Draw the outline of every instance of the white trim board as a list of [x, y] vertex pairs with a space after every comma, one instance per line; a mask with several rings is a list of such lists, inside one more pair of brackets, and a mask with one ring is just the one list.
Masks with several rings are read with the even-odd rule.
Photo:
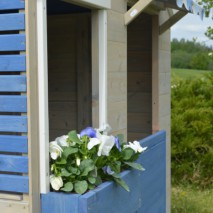
[[47, 25], [46, 4], [46, 0], [37, 0], [37, 36], [38, 40], [37, 44], [38, 50], [38, 84], [39, 106], [39, 135], [40, 157], [40, 192], [45, 193], [49, 192], [49, 135], [49, 123], [48, 100], [48, 76], [47, 53]]
[[72, 3], [77, 5], [82, 6], [93, 9], [111, 9], [111, 0], [61, 0], [68, 3]]

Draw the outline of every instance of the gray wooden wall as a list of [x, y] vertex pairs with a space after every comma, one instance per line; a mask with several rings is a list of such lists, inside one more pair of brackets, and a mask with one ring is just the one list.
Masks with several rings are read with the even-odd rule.
[[70, 15], [60, 15], [48, 16], [48, 73], [49, 95], [49, 118], [50, 140], [52, 140], [56, 137], [65, 134], [72, 129], [80, 130], [88, 125], [91, 125], [91, 46], [91, 25], [90, 14], [72, 14]]
[[143, 13], [128, 26], [128, 37], [127, 53], [128, 81], [127, 79], [128, 85], [128, 140], [138, 140], [152, 134], [152, 16], [144, 13]]

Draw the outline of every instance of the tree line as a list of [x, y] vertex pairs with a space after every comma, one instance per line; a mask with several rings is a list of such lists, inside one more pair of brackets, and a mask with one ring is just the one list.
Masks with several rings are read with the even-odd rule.
[[183, 39], [179, 40], [177, 39], [173, 39], [171, 43], [171, 64], [172, 68], [194, 69], [201, 70], [213, 70], [213, 47], [206, 46], [204, 43], [197, 42], [195, 38], [191, 41]]

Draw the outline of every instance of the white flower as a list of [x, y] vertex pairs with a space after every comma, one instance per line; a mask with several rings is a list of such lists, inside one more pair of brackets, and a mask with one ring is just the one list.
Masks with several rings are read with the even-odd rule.
[[58, 137], [54, 140], [56, 141], [58, 145], [68, 147], [67, 138], [68, 140], [68, 135], [64, 135], [59, 137]]
[[50, 183], [53, 189], [58, 191], [63, 185], [63, 181], [61, 177], [59, 177], [61, 176], [57, 177], [54, 175], [50, 175]]
[[80, 166], [80, 162], [81, 162], [80, 158], [76, 158], [76, 165], [79, 166]]
[[207, 56], [212, 56], [213, 54], [213, 52], [211, 52], [207, 54], [209, 55]]
[[62, 148], [58, 145], [56, 141], [52, 141], [54, 142], [50, 142], [49, 147], [49, 151], [52, 159], [55, 160], [59, 157], [61, 157], [62, 152], [63, 152]]
[[102, 155], [106, 156], [109, 156], [109, 154], [111, 150], [115, 143], [115, 140], [113, 136], [102, 135], [99, 133], [97, 133], [97, 135], [98, 139], [102, 142], [101, 143], [99, 147], [98, 154], [96, 155], [100, 156]]
[[137, 141], [132, 142], [134, 143], [130, 142], [129, 143], [128, 145], [124, 145], [124, 148], [130, 148], [134, 150], [136, 154], [137, 152], [140, 153], [141, 153], [147, 149], [147, 147], [141, 147], [140, 143]]
[[100, 128], [96, 130], [99, 132], [107, 132], [111, 131], [112, 128], [111, 127], [109, 124], [105, 124], [100, 127], [98, 127]]
[[87, 146], [88, 150], [92, 149], [93, 147], [101, 143], [101, 141], [97, 138], [90, 138], [90, 140]]

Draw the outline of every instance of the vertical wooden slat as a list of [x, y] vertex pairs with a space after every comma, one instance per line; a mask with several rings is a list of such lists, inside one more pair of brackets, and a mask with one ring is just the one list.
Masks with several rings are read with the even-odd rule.
[[38, 89], [37, 85], [38, 81], [37, 70], [37, 46], [36, 15], [36, 1], [26, 0], [25, 5], [26, 11], [25, 9], [26, 29], [26, 55], [27, 77], [27, 88], [28, 88], [27, 92], [28, 114], [28, 139], [29, 173], [29, 199], [30, 207], [29, 205], [30, 212], [36, 213], [40, 211], [40, 198], [39, 175], [39, 143], [38, 120]]
[[158, 16], [153, 16], [152, 19], [152, 131], [153, 133], [159, 130], [159, 63], [159, 26], [159, 20]]

